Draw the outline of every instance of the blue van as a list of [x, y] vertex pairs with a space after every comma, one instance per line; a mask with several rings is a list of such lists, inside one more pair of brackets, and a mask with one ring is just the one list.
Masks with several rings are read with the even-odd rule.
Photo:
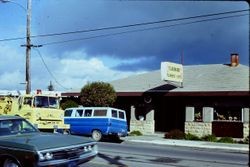
[[70, 134], [87, 135], [92, 136], [93, 139], [97, 141], [101, 140], [103, 136], [110, 136], [121, 137], [127, 136], [127, 129], [128, 129], [125, 111], [120, 109], [108, 107], [80, 107], [76, 108], [68, 108], [65, 110], [64, 117], [65, 124], [70, 124]]

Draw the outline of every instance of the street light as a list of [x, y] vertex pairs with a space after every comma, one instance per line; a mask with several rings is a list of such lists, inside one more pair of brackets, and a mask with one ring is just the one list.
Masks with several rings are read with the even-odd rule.
[[20, 45], [26, 47], [26, 84], [26, 94], [30, 94], [31, 90], [30, 72], [30, 55], [32, 44], [31, 46], [30, 31], [31, 14], [31, 0], [27, 0], [27, 10], [25, 7], [18, 3], [10, 0], [0, 0], [0, 2], [5, 3], [12, 3], [17, 5], [23, 9], [25, 10], [27, 17], [26, 38], [26, 45]]

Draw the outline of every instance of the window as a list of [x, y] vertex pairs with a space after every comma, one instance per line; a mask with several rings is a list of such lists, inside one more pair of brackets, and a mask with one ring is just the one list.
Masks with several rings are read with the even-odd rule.
[[37, 131], [31, 124], [24, 120], [20, 119], [12, 119], [10, 120], [4, 120], [0, 121], [0, 136], [6, 135], [17, 134], [21, 134], [26, 133], [33, 132]]
[[83, 112], [83, 110], [78, 110], [80, 109], [76, 110], [76, 115], [74, 116], [78, 117], [82, 116]]
[[56, 97], [40, 96], [36, 96], [35, 99], [34, 105], [35, 107], [48, 108], [59, 108], [59, 99]]
[[64, 116], [67, 117], [71, 117], [72, 111], [74, 110], [65, 110]]
[[124, 119], [125, 117], [124, 112], [119, 111], [119, 117], [120, 119]]
[[91, 117], [92, 113], [92, 110], [90, 109], [86, 109], [84, 113], [84, 117]]
[[25, 97], [24, 100], [23, 104], [26, 105], [27, 105], [31, 106], [32, 98], [30, 97]]
[[216, 107], [214, 110], [214, 120], [223, 121], [240, 121], [242, 120], [241, 109], [240, 107], [235, 107], [229, 106], [231, 107], [226, 106], [222, 106], [220, 107]]
[[107, 112], [107, 110], [94, 110], [94, 116], [106, 116]]
[[52, 108], [59, 108], [59, 99], [56, 97], [48, 97], [49, 99], [49, 107]]
[[116, 110], [112, 110], [112, 116], [113, 118], [117, 118], [117, 111]]
[[194, 121], [198, 122], [202, 122], [203, 118], [202, 117], [202, 109], [204, 109], [200, 106], [196, 106], [198, 107], [195, 107], [194, 120]]

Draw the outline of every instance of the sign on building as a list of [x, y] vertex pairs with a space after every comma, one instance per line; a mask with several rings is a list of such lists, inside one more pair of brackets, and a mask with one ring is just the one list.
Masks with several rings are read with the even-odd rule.
[[183, 66], [180, 64], [173, 63], [169, 62], [161, 62], [161, 79], [165, 81], [182, 82], [183, 82]]

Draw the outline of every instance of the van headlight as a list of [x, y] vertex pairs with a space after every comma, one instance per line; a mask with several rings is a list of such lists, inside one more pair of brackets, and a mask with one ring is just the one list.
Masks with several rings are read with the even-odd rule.
[[49, 160], [53, 159], [53, 154], [49, 152], [43, 153], [39, 152], [38, 154], [40, 162], [41, 161]]

